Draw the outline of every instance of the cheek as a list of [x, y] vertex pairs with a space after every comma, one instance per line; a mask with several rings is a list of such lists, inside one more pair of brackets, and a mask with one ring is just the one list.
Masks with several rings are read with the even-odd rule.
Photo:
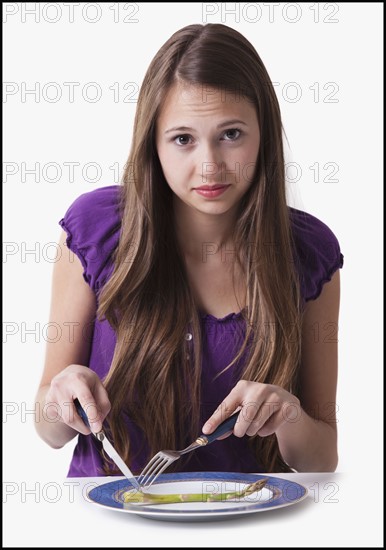
[[160, 163], [164, 171], [166, 169], [169, 161], [168, 162], [168, 157], [167, 150], [162, 147], [163, 146], [158, 146], [157, 149], [158, 157], [160, 161]]
[[159, 158], [164, 175], [170, 186], [177, 185], [185, 181], [190, 169], [190, 164], [186, 155], [183, 155], [168, 148], [163, 149], [161, 147], [158, 151]]
[[253, 145], [243, 151], [239, 158], [240, 168], [240, 172], [241, 180], [245, 182], [249, 182], [253, 176], [255, 169], [257, 161], [258, 153], [258, 148], [254, 145]]
[[162, 150], [161, 148], [158, 152], [160, 162], [163, 172], [165, 178], [169, 186], [172, 190], [178, 194], [178, 190], [181, 186], [185, 180], [184, 176], [186, 172], [186, 165], [179, 156], [174, 154], [168, 150]]
[[158, 150], [158, 154], [160, 162], [165, 178], [169, 181], [173, 174], [173, 168], [175, 165], [172, 160], [170, 153], [166, 150], [161, 148]]

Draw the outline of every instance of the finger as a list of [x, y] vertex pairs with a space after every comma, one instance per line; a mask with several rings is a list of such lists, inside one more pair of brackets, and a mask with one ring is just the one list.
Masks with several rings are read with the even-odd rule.
[[53, 378], [50, 385], [50, 388], [46, 395], [46, 400], [45, 409], [48, 415], [46, 418], [51, 422], [61, 421], [82, 434], [87, 435], [91, 433], [90, 429], [85, 424], [77, 412], [73, 401], [77, 396], [83, 393], [85, 398], [89, 398], [91, 394], [89, 388], [84, 385], [82, 376], [79, 382], [79, 376], [72, 374], [72, 383], [66, 386], [63, 382], [63, 376], [60, 375]]
[[[234, 413], [239, 408], [237, 404], [237, 399], [229, 400], [223, 402], [213, 414], [205, 423], [201, 431], [205, 434], [209, 434], [213, 432], [217, 427]], [[231, 395], [230, 393], [228, 397]]]
[[276, 432], [276, 431], [282, 422], [280, 421], [281, 412], [279, 411], [275, 413], [264, 423], [264, 425], [260, 428], [253, 434], [247, 434], [249, 435], [253, 435], [257, 434], [261, 437], [266, 437]]
[[97, 404], [98, 408], [97, 414], [99, 415], [99, 419], [103, 424], [103, 422], [111, 409], [111, 404], [109, 399], [108, 394], [104, 386], [98, 380], [98, 383], [94, 389], [93, 393], [94, 393], [95, 400]]
[[240, 380], [223, 401], [212, 415], [205, 423], [202, 429], [203, 433], [208, 434], [212, 433], [219, 425], [243, 405], [243, 399], [248, 383]]
[[[90, 435], [92, 432], [81, 417], [79, 415], [73, 402], [68, 403], [69, 409], [69, 416], [66, 422], [67, 424], [80, 433], [84, 435]], [[92, 428], [91, 424], [90, 425]]]
[[[271, 418], [275, 417], [276, 418], [279, 412], [280, 406], [279, 402], [273, 401], [264, 401], [258, 409], [255, 416], [246, 431], [246, 435], [253, 436], [260, 432], [263, 428], [269, 422]], [[265, 435], [269, 435], [268, 433]]]
[[233, 430], [231, 430], [221, 436], [216, 439], [219, 440], [220, 440], [228, 438], [229, 436], [233, 434]]
[[239, 417], [234, 429], [234, 435], [237, 437], [242, 437], [247, 434], [254, 422], [257, 417], [258, 417], [261, 405], [258, 401], [254, 400], [247, 400], [243, 405], [240, 412]]
[[43, 415], [46, 420], [51, 423], [60, 422], [66, 424], [82, 434], [87, 435], [91, 433], [89, 428], [84, 423], [77, 413], [72, 400], [63, 398], [59, 396], [55, 398], [51, 398], [47, 396], [43, 411]]
[[257, 434], [260, 436], [264, 437], [276, 432], [279, 428], [279, 427], [288, 422], [293, 423], [298, 421], [301, 415], [301, 411], [299, 403], [294, 402], [285, 402], [281, 404], [280, 409], [276, 412], [267, 420], [265, 424], [258, 429]]
[[[63, 417], [63, 421], [71, 427], [84, 435], [88, 435], [92, 433], [89, 426], [87, 426], [83, 419], [79, 414], [75, 406], [73, 399], [70, 399], [65, 403], [66, 407], [66, 413]], [[79, 401], [85, 411], [85, 413], [88, 419], [87, 412], [79, 398]]]
[[63, 420], [62, 419], [61, 410], [61, 408], [57, 402], [50, 400], [45, 399], [47, 400], [46, 401], [43, 408], [43, 418], [49, 422], [52, 423]]
[[[103, 429], [102, 420], [104, 418], [101, 413], [100, 409], [93, 395], [90, 393], [77, 396], [80, 403], [86, 415], [92, 431], [94, 433], [98, 433]], [[76, 412], [76, 415], [79, 419], [79, 416]]]

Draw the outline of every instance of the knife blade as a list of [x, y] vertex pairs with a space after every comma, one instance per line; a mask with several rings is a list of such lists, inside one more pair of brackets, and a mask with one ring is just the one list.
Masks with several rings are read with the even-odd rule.
[[113, 461], [118, 467], [131, 484], [135, 486], [137, 490], [141, 491], [140, 486], [135, 477], [131, 471], [123, 460], [119, 455], [110, 442], [107, 438], [103, 430], [95, 435], [98, 440], [102, 442], [103, 448], [106, 453]]
[[[113, 461], [123, 474], [138, 491], [141, 491], [140, 485], [135, 477], [131, 471], [117, 452], [106, 436], [104, 430], [99, 431], [101, 432], [95, 433], [92, 432], [93, 436], [100, 441], [101, 441], [103, 448], [106, 453]], [[74, 399], [74, 404], [79, 415], [83, 421], [86, 426], [92, 431], [90, 425], [87, 415], [80, 403], [78, 399]]]

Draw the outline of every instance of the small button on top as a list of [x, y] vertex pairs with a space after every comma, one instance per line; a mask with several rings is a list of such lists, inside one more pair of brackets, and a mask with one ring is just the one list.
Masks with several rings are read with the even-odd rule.
[[185, 336], [185, 339], [188, 341], [192, 340], [193, 337], [191, 333], [187, 333]]

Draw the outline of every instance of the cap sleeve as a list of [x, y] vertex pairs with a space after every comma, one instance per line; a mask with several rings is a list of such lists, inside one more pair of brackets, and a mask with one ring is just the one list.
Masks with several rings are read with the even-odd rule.
[[119, 199], [119, 186], [108, 186], [82, 194], [71, 204], [64, 216], [59, 222], [60, 226], [68, 233], [66, 243], [69, 249], [77, 255], [83, 266], [83, 278], [96, 293], [101, 288], [111, 273], [113, 268], [112, 255], [118, 244], [120, 230]]
[[290, 208], [290, 216], [292, 227], [295, 246], [295, 260], [298, 268], [301, 290], [304, 301], [314, 300], [320, 296], [324, 284], [332, 279], [333, 274], [339, 269], [343, 267], [344, 257], [340, 250], [340, 246], [336, 236], [327, 225], [317, 218], [308, 213], [292, 208]]

